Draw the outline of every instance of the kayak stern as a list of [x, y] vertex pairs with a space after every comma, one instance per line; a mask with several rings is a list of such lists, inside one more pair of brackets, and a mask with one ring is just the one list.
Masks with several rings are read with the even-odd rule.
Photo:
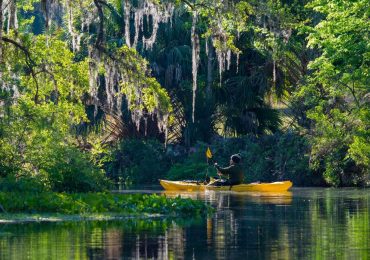
[[231, 188], [232, 191], [241, 192], [251, 191], [268, 192], [281, 192], [289, 190], [292, 186], [294, 184], [290, 181], [283, 181], [283, 182], [263, 183], [254, 183], [246, 184], [236, 185]]

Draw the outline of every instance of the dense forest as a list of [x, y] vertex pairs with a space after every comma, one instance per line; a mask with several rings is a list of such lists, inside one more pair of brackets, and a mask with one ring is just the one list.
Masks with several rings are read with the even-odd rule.
[[215, 171], [206, 161], [205, 150], [210, 147], [215, 161], [226, 165], [231, 154], [238, 153], [242, 155], [246, 182], [291, 179], [296, 185], [365, 186], [370, 184], [370, 40], [370, 3], [366, 0], [175, 0], [0, 0], [0, 190], [100, 191], [117, 182], [128, 184], [156, 183], [159, 178], [178, 179], [201, 178]]

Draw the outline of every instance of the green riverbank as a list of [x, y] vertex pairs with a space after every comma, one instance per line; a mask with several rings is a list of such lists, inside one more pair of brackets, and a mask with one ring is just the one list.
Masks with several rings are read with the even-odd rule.
[[42, 193], [0, 192], [0, 202], [2, 214], [0, 216], [0, 222], [18, 222], [41, 221], [86, 220], [108, 220], [128, 218], [135, 218], [158, 217], [162, 216], [171, 217], [176, 217], [197, 216], [204, 215], [212, 212], [212, 208], [203, 202], [191, 199], [175, 198], [168, 198], [165, 196], [153, 194], [123, 194], [101, 193], [66, 193], [44, 192]]

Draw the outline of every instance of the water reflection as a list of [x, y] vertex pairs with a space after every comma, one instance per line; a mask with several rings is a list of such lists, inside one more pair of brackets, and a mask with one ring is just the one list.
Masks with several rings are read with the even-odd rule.
[[203, 200], [215, 207], [217, 212], [211, 217], [188, 219], [155, 219], [116, 221], [45, 223], [14, 224], [0, 225], [0, 259], [169, 259], [262, 259], [330, 258], [349, 259], [366, 259], [370, 257], [370, 196], [368, 190], [301, 189], [282, 194], [234, 193], [228, 192], [184, 193], [165, 193], [166, 196], [175, 196], [190, 197]]
[[230, 198], [235, 197], [241, 197], [244, 202], [258, 203], [269, 204], [291, 204], [292, 198], [293, 193], [289, 191], [279, 192], [239, 192], [217, 191], [193, 192], [165, 191], [164, 191], [161, 193], [170, 198], [177, 197], [189, 198], [207, 201], [209, 203], [214, 206], [221, 207], [228, 207], [224, 204], [225, 198], [230, 204]]

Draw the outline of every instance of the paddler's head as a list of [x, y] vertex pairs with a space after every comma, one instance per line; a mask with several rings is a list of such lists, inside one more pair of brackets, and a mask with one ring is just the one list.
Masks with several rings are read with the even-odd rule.
[[239, 164], [241, 160], [241, 156], [239, 154], [235, 154], [231, 156], [230, 159], [230, 164]]

